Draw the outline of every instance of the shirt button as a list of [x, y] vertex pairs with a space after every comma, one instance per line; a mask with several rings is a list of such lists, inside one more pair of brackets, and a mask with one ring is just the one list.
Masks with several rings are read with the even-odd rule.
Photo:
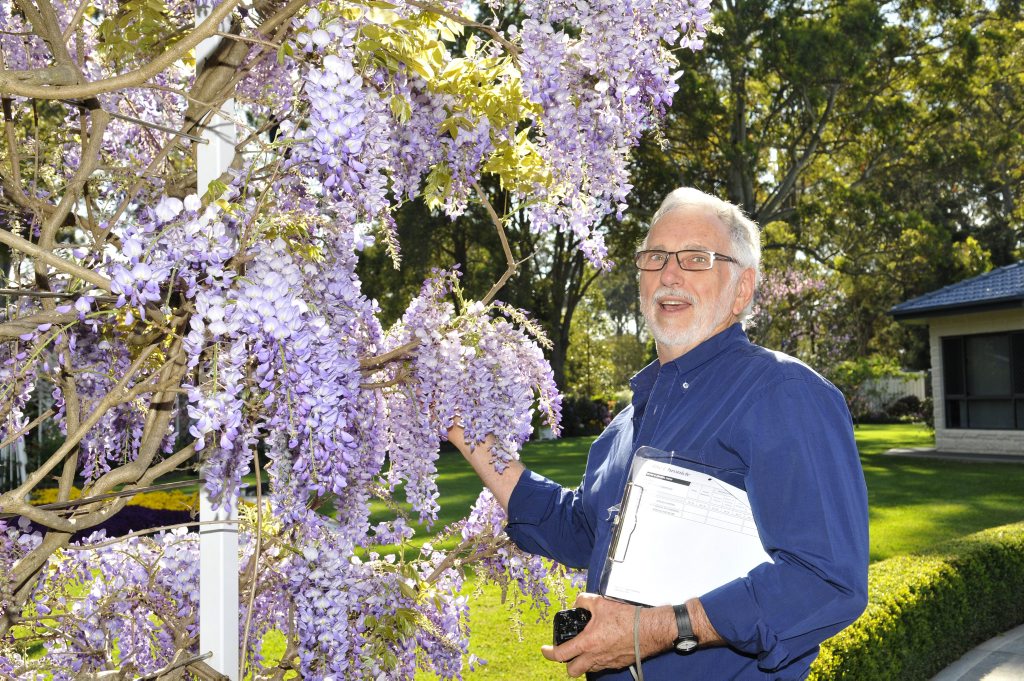
[[689, 383], [687, 382], [683, 382], [682, 384], [682, 388], [685, 390], [689, 388]]

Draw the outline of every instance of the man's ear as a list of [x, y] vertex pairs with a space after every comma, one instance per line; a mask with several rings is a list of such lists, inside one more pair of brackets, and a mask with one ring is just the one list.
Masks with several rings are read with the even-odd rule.
[[737, 316], [746, 308], [753, 298], [755, 286], [755, 270], [752, 268], [747, 268], [740, 274], [732, 309], [732, 313]]

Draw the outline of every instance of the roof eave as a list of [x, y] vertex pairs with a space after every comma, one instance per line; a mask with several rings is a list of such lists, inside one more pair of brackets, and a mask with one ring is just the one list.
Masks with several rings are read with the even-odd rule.
[[888, 313], [897, 321], [906, 321], [946, 316], [1020, 308], [1024, 307], [1024, 296], [1016, 295], [1014, 297], [983, 301], [948, 305], [929, 308], [919, 308], [901, 311], [890, 309]]

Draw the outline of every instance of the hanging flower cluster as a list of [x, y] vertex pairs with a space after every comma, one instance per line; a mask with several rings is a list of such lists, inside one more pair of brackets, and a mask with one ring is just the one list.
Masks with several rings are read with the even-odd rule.
[[[20, 329], [0, 342], [0, 440], [25, 427], [34, 381], [47, 379], [71, 463], [87, 495], [142, 458], [155, 464], [172, 455], [174, 435], [163, 424], [180, 398], [207, 492], [218, 506], [234, 507], [246, 516], [241, 549], [242, 581], [252, 589], [239, 626], [253, 678], [261, 678], [260, 639], [280, 631], [304, 678], [411, 678], [418, 664], [449, 680], [477, 661], [468, 650], [467, 602], [461, 593], [466, 565], [546, 608], [549, 577], [563, 578], [563, 569], [517, 551], [503, 535], [504, 514], [486, 491], [463, 522], [440, 530], [451, 552], [427, 544], [415, 558], [410, 544], [419, 524], [431, 529], [439, 515], [436, 460], [448, 430], [459, 423], [471, 445], [493, 438], [492, 465], [504, 471], [541, 421], [557, 432], [561, 401], [535, 325], [521, 309], [466, 298], [456, 270], [435, 270], [392, 329], [382, 328], [378, 304], [365, 295], [356, 269], [362, 248], [380, 238], [400, 262], [392, 212], [415, 197], [454, 218], [465, 211], [485, 175], [497, 180], [536, 233], [565, 233], [597, 267], [607, 265], [600, 224], [626, 207], [628, 151], [665, 113], [676, 89], [672, 48], [700, 49], [709, 15], [708, 0], [528, 0], [517, 26], [486, 17], [489, 2], [471, 19], [457, 0], [428, 4], [399, 1], [239, 6], [230, 16], [248, 55], [233, 75], [238, 122], [250, 126], [232, 170], [204, 196], [185, 192], [192, 161], [167, 131], [190, 130], [183, 118], [202, 102], [180, 95], [198, 82], [182, 59], [137, 87], [102, 92], [95, 100], [114, 116], [99, 141], [97, 158], [84, 157], [95, 101], [60, 101], [41, 113], [56, 142], [48, 157], [28, 139], [11, 142], [47, 167], [3, 202], [30, 206], [81, 189], [54, 273], [15, 271], [20, 281], [47, 279], [40, 296], [10, 307], [0, 320]], [[0, 581], [1, 611], [62, 618], [61, 636], [44, 632], [48, 673], [58, 680], [107, 670], [115, 649], [119, 666], [152, 675], [197, 645], [198, 537], [183, 529], [113, 542], [100, 534], [42, 560], [35, 577], [24, 585]], [[101, 0], [85, 22], [74, 3], [52, 7], [68, 51], [91, 83], [108, 82], [164, 53], [194, 26], [195, 2], [136, 3]], [[43, 69], [59, 62], [25, 13], [0, 0], [0, 70]], [[27, 526], [0, 521], [0, 569], [10, 574], [48, 550]], [[0, 676], [38, 671], [42, 665], [17, 651], [0, 616]], [[243, 478], [258, 467], [271, 478], [259, 524], [240, 500]], [[44, 240], [46, 210], [42, 218], [1, 220], [29, 243]], [[381, 521], [370, 514], [375, 498], [399, 509]], [[107, 293], [78, 275], [84, 267], [110, 283]], [[86, 184], [73, 178], [89, 162], [97, 163]], [[92, 423], [84, 437], [68, 425]]]

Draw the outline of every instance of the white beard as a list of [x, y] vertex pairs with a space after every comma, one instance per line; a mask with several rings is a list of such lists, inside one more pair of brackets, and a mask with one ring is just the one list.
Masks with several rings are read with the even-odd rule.
[[[731, 314], [731, 310], [727, 305], [727, 299], [722, 300], [719, 310], [707, 304], [702, 304], [692, 295], [682, 291], [668, 288], [658, 288], [648, 301], [641, 300], [641, 311], [651, 333], [659, 347], [668, 347], [683, 348], [688, 351], [713, 335], [720, 326], [727, 321]], [[666, 328], [659, 323], [655, 314], [658, 303], [668, 297], [684, 300], [692, 306], [693, 315], [689, 324], [684, 327]]]

